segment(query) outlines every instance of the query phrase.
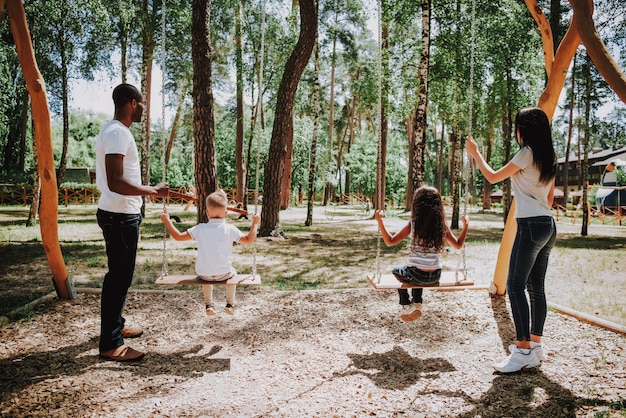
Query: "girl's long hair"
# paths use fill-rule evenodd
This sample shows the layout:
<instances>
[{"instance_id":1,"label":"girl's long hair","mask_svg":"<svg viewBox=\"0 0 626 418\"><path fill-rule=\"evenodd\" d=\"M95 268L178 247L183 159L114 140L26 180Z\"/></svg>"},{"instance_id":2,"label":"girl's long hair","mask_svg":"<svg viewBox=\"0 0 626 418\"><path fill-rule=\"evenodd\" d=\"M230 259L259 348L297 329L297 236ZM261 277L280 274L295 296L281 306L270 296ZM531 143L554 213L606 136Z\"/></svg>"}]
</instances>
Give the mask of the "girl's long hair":
<instances>
[{"instance_id":1,"label":"girl's long hair","mask_svg":"<svg viewBox=\"0 0 626 418\"><path fill-rule=\"evenodd\" d=\"M517 114L515 120L515 131L518 132L521 140L521 146L529 146L533 154L533 162L540 172L540 183L547 183L553 180L556 173L557 161L552 139L550 124L547 116L542 109L535 107L521 109Z\"/></svg>"},{"instance_id":2,"label":"girl's long hair","mask_svg":"<svg viewBox=\"0 0 626 418\"><path fill-rule=\"evenodd\" d=\"M445 243L445 238L447 231L445 220L445 214L443 204L440 193L436 188L429 186L420 186L413 196L412 213L413 243L427 247L431 247L439 251L443 250Z\"/></svg>"}]
</instances>

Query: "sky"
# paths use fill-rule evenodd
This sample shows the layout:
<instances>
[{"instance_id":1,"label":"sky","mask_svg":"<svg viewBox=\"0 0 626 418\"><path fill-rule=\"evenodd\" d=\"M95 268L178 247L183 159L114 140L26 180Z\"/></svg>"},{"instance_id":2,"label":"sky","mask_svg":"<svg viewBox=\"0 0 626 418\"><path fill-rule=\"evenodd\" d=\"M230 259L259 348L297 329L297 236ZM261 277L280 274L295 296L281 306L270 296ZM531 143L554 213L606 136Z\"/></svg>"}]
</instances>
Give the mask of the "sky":
<instances>
[{"instance_id":1,"label":"sky","mask_svg":"<svg viewBox=\"0 0 626 418\"><path fill-rule=\"evenodd\" d=\"M115 86L121 83L121 77L116 79L112 79L105 73L97 74L94 81L80 80L76 80L72 83L71 100L70 105L71 109L90 111L97 113L103 113L113 118L113 109L112 92ZM156 67L153 70L152 79L153 87L151 101L151 118L153 123L160 123L162 114L162 97L161 93L162 73L160 69ZM174 111L166 106L166 122L172 121ZM129 77L128 82L140 89L140 80Z\"/></svg>"}]
</instances>

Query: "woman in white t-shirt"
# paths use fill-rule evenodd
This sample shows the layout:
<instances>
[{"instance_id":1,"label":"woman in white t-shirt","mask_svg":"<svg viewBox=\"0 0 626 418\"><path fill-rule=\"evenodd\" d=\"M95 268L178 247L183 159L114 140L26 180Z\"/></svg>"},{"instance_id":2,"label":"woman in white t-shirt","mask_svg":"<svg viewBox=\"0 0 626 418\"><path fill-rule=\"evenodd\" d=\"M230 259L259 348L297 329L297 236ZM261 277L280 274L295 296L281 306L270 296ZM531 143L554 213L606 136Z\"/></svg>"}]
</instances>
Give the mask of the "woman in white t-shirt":
<instances>
[{"instance_id":1,"label":"woman in white t-shirt","mask_svg":"<svg viewBox=\"0 0 626 418\"><path fill-rule=\"evenodd\" d=\"M504 361L493 365L498 372L509 373L538 366L545 355L545 351L540 344L547 312L547 304L544 287L546 272L550 253L556 241L556 227L551 212L554 194L554 181L556 170L556 157L553 145L550 125L547 115L539 108L524 108L517 113L515 123L515 132L520 149L509 162L497 171L492 169L480 154L476 143L471 137L467 139L466 151L476 162L479 169L489 183L494 184L511 176L516 202L515 216L517 223L517 232L512 249L507 280L507 289L516 331L516 343L509 346L510 354Z\"/></svg>"}]
</instances>

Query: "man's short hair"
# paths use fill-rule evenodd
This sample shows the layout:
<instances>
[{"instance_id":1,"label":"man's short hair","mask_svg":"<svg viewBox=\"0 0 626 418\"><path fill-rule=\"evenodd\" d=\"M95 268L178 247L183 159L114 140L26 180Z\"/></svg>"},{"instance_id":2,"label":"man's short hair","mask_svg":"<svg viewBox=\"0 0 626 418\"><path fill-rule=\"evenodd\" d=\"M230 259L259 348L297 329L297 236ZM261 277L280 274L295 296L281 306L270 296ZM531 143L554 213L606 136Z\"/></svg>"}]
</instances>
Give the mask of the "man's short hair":
<instances>
[{"instance_id":1,"label":"man's short hair","mask_svg":"<svg viewBox=\"0 0 626 418\"><path fill-rule=\"evenodd\" d=\"M135 86L128 84L123 83L115 87L113 91L112 96L115 108L118 109L122 107L127 103L133 100L142 101L142 96L139 90Z\"/></svg>"},{"instance_id":2,"label":"man's short hair","mask_svg":"<svg viewBox=\"0 0 626 418\"><path fill-rule=\"evenodd\" d=\"M213 208L223 208L227 207L227 196L224 191L220 189L208 195L206 199L206 206Z\"/></svg>"}]
</instances>

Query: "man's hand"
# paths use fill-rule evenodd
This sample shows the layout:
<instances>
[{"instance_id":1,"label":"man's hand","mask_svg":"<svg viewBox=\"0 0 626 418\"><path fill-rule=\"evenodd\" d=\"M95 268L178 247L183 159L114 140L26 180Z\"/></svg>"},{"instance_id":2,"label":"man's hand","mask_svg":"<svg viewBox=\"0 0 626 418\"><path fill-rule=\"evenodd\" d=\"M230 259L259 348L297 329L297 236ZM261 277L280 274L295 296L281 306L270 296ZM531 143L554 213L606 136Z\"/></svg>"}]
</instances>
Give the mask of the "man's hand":
<instances>
[{"instance_id":1,"label":"man's hand","mask_svg":"<svg viewBox=\"0 0 626 418\"><path fill-rule=\"evenodd\" d=\"M167 197L169 194L169 187L168 183L160 183L153 187L154 191L153 194L154 194L159 197Z\"/></svg>"}]
</instances>

